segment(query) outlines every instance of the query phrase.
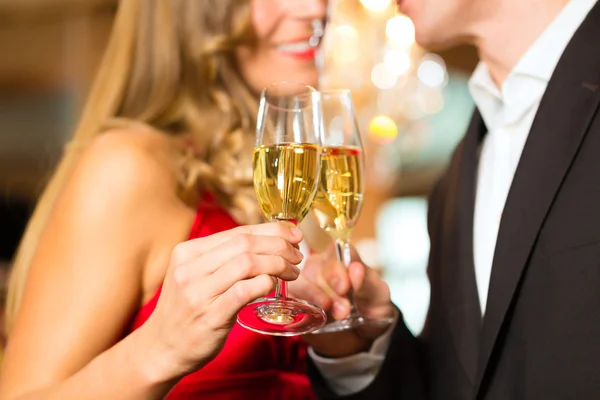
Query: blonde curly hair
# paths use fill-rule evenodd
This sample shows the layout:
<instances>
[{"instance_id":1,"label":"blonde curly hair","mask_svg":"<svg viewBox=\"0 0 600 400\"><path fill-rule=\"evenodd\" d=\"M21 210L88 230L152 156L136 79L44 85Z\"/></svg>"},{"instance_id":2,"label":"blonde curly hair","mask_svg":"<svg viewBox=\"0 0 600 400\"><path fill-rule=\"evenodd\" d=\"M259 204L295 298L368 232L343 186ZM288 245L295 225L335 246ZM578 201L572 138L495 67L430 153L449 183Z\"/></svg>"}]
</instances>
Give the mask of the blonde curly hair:
<instances>
[{"instance_id":1,"label":"blonde curly hair","mask_svg":"<svg viewBox=\"0 0 600 400\"><path fill-rule=\"evenodd\" d=\"M191 205L202 191L210 191L219 203L240 223L254 223L261 220L252 185L251 155L248 149L253 141L257 101L238 72L235 61L235 49L241 45L251 45L256 38L252 29L249 0L121 0L108 46L74 137L42 195L20 244L9 281L6 319L8 332L19 308L29 267L40 236L57 196L78 160L82 148L96 136L112 128L134 128L141 125L160 131L188 144L182 153L180 175L180 196Z\"/></svg>"}]
</instances>

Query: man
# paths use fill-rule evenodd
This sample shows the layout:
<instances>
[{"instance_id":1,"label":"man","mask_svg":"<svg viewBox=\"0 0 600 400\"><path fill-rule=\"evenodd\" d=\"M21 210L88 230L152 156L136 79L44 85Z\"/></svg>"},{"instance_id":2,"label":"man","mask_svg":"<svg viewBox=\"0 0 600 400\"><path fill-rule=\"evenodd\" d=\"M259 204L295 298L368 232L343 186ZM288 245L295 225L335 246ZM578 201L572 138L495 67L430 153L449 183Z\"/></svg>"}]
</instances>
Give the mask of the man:
<instances>
[{"instance_id":1,"label":"man","mask_svg":"<svg viewBox=\"0 0 600 400\"><path fill-rule=\"evenodd\" d=\"M325 335L307 335L314 364L311 369L314 386L320 398L447 400L600 399L600 5L594 0L398 0L399 10L413 19L419 44L437 48L468 42L477 46L481 60L469 84L477 107L466 135L457 148L447 170L431 193L428 221L431 243L428 271L431 284L431 300L426 326L420 338L413 338L400 317L394 327L384 332L375 328ZM348 271L360 308L370 317L394 313L386 286L360 262L353 263ZM324 291L296 289L314 301L332 307L335 318L344 318L349 304L340 298L351 286L343 268L311 260L305 266L305 275L317 282L329 282L336 293L323 300Z\"/></svg>"}]
</instances>

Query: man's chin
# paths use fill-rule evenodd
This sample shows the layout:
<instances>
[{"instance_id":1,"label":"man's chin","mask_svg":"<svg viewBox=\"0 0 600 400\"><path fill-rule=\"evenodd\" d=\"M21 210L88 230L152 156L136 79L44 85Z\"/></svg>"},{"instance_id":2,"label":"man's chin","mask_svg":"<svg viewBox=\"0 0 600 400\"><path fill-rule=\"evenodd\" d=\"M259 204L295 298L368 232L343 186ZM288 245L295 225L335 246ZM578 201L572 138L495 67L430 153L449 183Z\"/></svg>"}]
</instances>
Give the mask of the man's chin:
<instances>
[{"instance_id":1,"label":"man's chin","mask_svg":"<svg viewBox=\"0 0 600 400\"><path fill-rule=\"evenodd\" d=\"M438 32L441 30L422 30L416 29L415 38L416 43L420 46L431 51L442 51L450 49L450 48L470 43L467 37L451 36L444 36L434 33L434 31Z\"/></svg>"}]
</instances>

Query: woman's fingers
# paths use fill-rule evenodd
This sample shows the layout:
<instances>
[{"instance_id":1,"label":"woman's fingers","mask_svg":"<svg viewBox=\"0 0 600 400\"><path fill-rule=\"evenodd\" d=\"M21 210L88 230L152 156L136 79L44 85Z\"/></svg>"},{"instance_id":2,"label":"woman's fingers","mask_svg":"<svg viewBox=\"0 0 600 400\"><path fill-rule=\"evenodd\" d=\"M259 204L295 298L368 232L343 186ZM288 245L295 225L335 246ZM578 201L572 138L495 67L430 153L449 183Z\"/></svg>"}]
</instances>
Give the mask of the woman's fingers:
<instances>
[{"instance_id":1,"label":"woman's fingers","mask_svg":"<svg viewBox=\"0 0 600 400\"><path fill-rule=\"evenodd\" d=\"M301 230L279 223L267 223L265 224L242 226L205 237L191 240L178 244L174 249L172 253L171 260L171 265L179 265L186 264L220 246L224 246L231 250L232 248L225 243L235 240L233 244L238 251L243 251L253 247L258 242L251 239L254 237L268 237L277 238L297 248L302 238L302 234Z\"/></svg>"},{"instance_id":2,"label":"woman's fingers","mask_svg":"<svg viewBox=\"0 0 600 400\"><path fill-rule=\"evenodd\" d=\"M211 288L215 296L221 295L240 282L251 279L261 275L266 275L279 278L287 281L296 279L299 275L300 271L295 265L290 263L282 257L271 255L244 254L235 258L206 278L206 283L197 282L200 285L204 285Z\"/></svg>"},{"instance_id":3,"label":"woman's fingers","mask_svg":"<svg viewBox=\"0 0 600 400\"><path fill-rule=\"evenodd\" d=\"M301 262L304 256L301 252L288 241L280 237L268 236L260 236L243 234L235 237L226 243L220 245L212 251L199 259L199 261L211 266L207 270L208 273L213 273L232 260L240 257L243 262L245 257L252 255L271 255L280 257L293 264L297 264ZM205 262L210 259L209 263Z\"/></svg>"},{"instance_id":4,"label":"woman's fingers","mask_svg":"<svg viewBox=\"0 0 600 400\"><path fill-rule=\"evenodd\" d=\"M299 270L295 265L304 258L296 248L302 239L302 232L282 224L272 223L237 228L177 245L173 252L169 268L156 309L142 329L149 338L147 343L156 343L161 354L166 358L171 358L181 372L195 371L215 355L224 342L239 310L248 303L271 292L275 285L275 277L290 280L298 278Z\"/></svg>"},{"instance_id":5,"label":"woman's fingers","mask_svg":"<svg viewBox=\"0 0 600 400\"><path fill-rule=\"evenodd\" d=\"M252 258L256 256L272 256L283 260L290 264L296 265L302 261L303 257L302 253L285 239L272 236L255 236L242 234L234 237L230 240L221 244L204 254L189 258L187 263L175 266L173 273L175 280L181 284L198 279L202 280L212 274L216 273L227 265L231 267L237 266L241 275L234 272L232 276L241 279L246 279L252 271L245 270L254 262L260 262ZM294 277L283 279L296 279Z\"/></svg>"},{"instance_id":6,"label":"woman's fingers","mask_svg":"<svg viewBox=\"0 0 600 400\"><path fill-rule=\"evenodd\" d=\"M259 275L250 279L238 281L213 301L213 306L216 311L213 315L216 320L214 322L215 326L226 326L238 313L244 306L258 298L263 297L272 292L275 286L275 278L269 275Z\"/></svg>"}]
</instances>

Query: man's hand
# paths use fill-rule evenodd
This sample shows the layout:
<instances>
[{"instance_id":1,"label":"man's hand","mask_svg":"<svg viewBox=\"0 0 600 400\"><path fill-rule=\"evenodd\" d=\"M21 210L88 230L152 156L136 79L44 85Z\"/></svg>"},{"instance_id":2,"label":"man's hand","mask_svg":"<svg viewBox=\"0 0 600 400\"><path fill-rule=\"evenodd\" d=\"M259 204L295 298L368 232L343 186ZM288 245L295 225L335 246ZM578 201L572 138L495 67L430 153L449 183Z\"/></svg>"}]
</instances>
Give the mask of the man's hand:
<instances>
[{"instance_id":1,"label":"man's hand","mask_svg":"<svg viewBox=\"0 0 600 400\"><path fill-rule=\"evenodd\" d=\"M389 288L381 279L376 271L366 266L361 260L356 251L352 248L352 262L347 269L337 261L333 245L323 253L312 255L307 259L302 272L298 280L289 284L290 292L294 297L304 299L320 306L328 313L330 319L339 320L346 318L350 312L350 300L345 297L352 287L354 293L355 305L364 317L374 319L389 318L394 315L394 308L391 302ZM337 358L351 355L363 351L368 351L373 341L387 330L389 326L371 326L365 325L349 331L334 333L307 335L303 336L306 342L320 355L332 358Z\"/></svg>"}]
</instances>

